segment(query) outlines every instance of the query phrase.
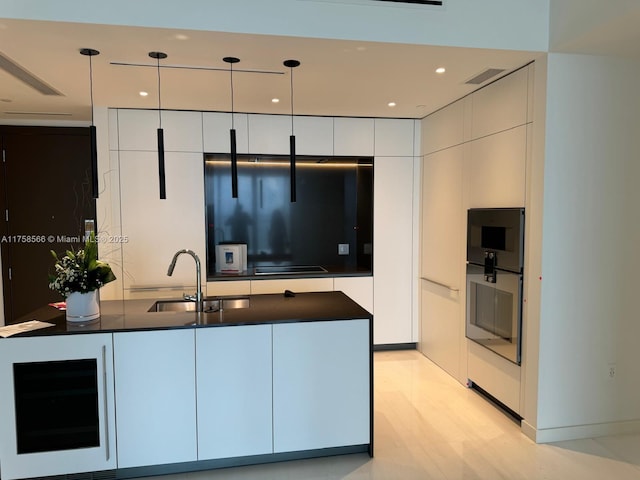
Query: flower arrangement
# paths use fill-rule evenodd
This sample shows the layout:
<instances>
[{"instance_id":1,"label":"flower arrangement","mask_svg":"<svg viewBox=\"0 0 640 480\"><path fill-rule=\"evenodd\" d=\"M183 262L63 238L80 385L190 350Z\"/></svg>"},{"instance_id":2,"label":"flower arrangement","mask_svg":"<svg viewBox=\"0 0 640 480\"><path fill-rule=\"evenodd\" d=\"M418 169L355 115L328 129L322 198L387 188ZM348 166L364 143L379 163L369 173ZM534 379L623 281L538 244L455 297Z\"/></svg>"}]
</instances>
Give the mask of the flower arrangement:
<instances>
[{"instance_id":1,"label":"flower arrangement","mask_svg":"<svg viewBox=\"0 0 640 480\"><path fill-rule=\"evenodd\" d=\"M85 243L85 248L77 251L69 250L60 259L54 250L50 250L55 260L55 274L49 276L49 288L59 293L65 298L70 294L74 292L86 293L95 290L116 279L109 264L98 260L98 245L93 231Z\"/></svg>"}]
</instances>

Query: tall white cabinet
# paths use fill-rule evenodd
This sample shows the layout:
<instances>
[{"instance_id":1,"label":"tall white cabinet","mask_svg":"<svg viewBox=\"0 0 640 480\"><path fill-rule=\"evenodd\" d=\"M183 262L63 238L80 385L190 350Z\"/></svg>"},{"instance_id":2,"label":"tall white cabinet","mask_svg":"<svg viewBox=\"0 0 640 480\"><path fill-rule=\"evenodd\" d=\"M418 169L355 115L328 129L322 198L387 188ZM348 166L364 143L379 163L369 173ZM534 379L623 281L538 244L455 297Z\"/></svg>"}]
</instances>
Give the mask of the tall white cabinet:
<instances>
[{"instance_id":1,"label":"tall white cabinet","mask_svg":"<svg viewBox=\"0 0 640 480\"><path fill-rule=\"evenodd\" d=\"M521 383L520 367L467 340L465 336L466 290L466 211L471 208L524 207L529 135L531 86L529 74L534 65L528 65L427 117L422 122L422 150L423 154L420 271L421 282L420 351L462 383L469 379L517 412L521 411L520 400Z\"/></svg>"}]
</instances>

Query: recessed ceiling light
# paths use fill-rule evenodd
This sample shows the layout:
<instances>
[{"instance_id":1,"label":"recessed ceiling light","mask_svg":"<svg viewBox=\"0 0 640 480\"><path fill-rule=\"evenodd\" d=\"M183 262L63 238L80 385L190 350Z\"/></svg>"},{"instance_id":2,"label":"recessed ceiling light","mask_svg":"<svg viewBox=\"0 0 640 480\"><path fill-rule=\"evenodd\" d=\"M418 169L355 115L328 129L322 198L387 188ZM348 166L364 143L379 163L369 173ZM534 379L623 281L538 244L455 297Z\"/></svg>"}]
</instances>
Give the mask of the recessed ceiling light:
<instances>
[{"instance_id":1,"label":"recessed ceiling light","mask_svg":"<svg viewBox=\"0 0 640 480\"><path fill-rule=\"evenodd\" d=\"M187 35L183 34L176 34L174 38L176 38L178 40L187 40L189 37Z\"/></svg>"},{"instance_id":2,"label":"recessed ceiling light","mask_svg":"<svg viewBox=\"0 0 640 480\"><path fill-rule=\"evenodd\" d=\"M395 107L396 105L396 103L394 102L389 102L388 105L390 107Z\"/></svg>"},{"instance_id":3,"label":"recessed ceiling light","mask_svg":"<svg viewBox=\"0 0 640 480\"><path fill-rule=\"evenodd\" d=\"M444 67L440 67L435 70L436 73L441 74L445 73L446 69Z\"/></svg>"},{"instance_id":4,"label":"recessed ceiling light","mask_svg":"<svg viewBox=\"0 0 640 480\"><path fill-rule=\"evenodd\" d=\"M140 96L144 97L148 96L148 92L144 91L140 91L139 94Z\"/></svg>"},{"instance_id":5,"label":"recessed ceiling light","mask_svg":"<svg viewBox=\"0 0 640 480\"><path fill-rule=\"evenodd\" d=\"M279 103L280 101L280 99L278 98L274 98L270 101L272 101L272 103Z\"/></svg>"}]
</instances>

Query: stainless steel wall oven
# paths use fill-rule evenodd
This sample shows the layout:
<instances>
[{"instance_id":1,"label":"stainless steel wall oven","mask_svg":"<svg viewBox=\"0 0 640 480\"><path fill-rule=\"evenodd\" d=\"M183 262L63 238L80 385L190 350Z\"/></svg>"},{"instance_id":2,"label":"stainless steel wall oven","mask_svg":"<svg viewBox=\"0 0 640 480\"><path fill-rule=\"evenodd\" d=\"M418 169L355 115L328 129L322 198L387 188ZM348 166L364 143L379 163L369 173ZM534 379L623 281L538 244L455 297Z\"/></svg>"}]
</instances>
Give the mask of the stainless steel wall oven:
<instances>
[{"instance_id":1,"label":"stainless steel wall oven","mask_svg":"<svg viewBox=\"0 0 640 480\"><path fill-rule=\"evenodd\" d=\"M467 243L467 292L466 337L517 364L521 363L522 297L523 275L524 224L524 208L477 208L468 210Z\"/></svg>"}]
</instances>

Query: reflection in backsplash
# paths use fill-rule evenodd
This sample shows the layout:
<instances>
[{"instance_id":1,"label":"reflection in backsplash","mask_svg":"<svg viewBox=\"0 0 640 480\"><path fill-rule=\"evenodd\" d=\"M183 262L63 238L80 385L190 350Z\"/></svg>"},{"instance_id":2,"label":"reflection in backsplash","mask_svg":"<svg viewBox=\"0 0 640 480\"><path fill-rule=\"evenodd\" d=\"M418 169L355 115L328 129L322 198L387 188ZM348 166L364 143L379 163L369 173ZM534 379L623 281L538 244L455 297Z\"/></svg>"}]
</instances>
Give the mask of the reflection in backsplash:
<instances>
[{"instance_id":1,"label":"reflection in backsplash","mask_svg":"<svg viewBox=\"0 0 640 480\"><path fill-rule=\"evenodd\" d=\"M297 156L297 202L290 203L289 156L238 155L238 199L232 198L230 158L228 154L205 154L205 189L207 220L207 276L215 276L215 246L224 243L247 243L248 271L257 266L282 265L320 265L331 271L348 272L371 272L372 262L373 188L373 159L369 157L329 157ZM339 244L351 246L339 253Z\"/></svg>"}]
</instances>

